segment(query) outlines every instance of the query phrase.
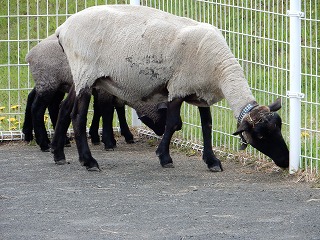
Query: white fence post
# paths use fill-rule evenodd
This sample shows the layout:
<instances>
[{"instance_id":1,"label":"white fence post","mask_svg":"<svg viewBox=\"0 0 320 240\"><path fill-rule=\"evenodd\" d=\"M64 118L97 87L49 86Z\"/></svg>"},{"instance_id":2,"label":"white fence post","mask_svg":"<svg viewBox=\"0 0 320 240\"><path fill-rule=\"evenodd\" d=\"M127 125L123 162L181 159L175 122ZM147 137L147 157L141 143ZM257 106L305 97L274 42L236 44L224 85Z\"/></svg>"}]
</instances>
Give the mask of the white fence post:
<instances>
[{"instance_id":1,"label":"white fence post","mask_svg":"<svg viewBox=\"0 0 320 240\"><path fill-rule=\"evenodd\" d=\"M288 11L288 15L290 18L290 89L287 94L290 100L290 159L289 170L291 174L296 172L299 168L300 159L301 151L301 100L304 96L301 92L301 18L304 15L301 11L301 0L290 0L290 10Z\"/></svg>"},{"instance_id":2,"label":"white fence post","mask_svg":"<svg viewBox=\"0 0 320 240\"><path fill-rule=\"evenodd\" d=\"M134 109L131 110L132 112L131 111L132 115L132 126L141 126L142 124L138 117L138 116L135 110ZM140 0L130 0L130 5L140 5Z\"/></svg>"},{"instance_id":3,"label":"white fence post","mask_svg":"<svg viewBox=\"0 0 320 240\"><path fill-rule=\"evenodd\" d=\"M130 0L130 4L133 5L140 5L140 0Z\"/></svg>"}]
</instances>

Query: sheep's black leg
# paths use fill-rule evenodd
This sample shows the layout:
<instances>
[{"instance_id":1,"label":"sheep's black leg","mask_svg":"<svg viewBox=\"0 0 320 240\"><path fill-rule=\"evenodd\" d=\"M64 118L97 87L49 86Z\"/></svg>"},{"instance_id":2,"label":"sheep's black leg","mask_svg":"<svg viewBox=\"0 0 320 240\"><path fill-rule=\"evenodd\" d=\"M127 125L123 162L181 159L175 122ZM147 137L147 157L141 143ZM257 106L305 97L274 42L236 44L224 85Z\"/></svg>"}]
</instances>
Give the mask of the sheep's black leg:
<instances>
[{"instance_id":1,"label":"sheep's black leg","mask_svg":"<svg viewBox=\"0 0 320 240\"><path fill-rule=\"evenodd\" d=\"M102 142L104 143L105 149L106 150L113 150L116 145L116 141L114 137L112 125L113 118L114 112L114 107L112 102L113 98L111 95L107 94L96 89L93 89L92 93L94 97L94 118L89 132L92 138L92 142L93 142L93 138L99 138L98 135L98 130L99 126L100 116L102 116L103 123L102 138ZM96 121L95 119L96 116Z\"/></svg>"},{"instance_id":2,"label":"sheep's black leg","mask_svg":"<svg viewBox=\"0 0 320 240\"><path fill-rule=\"evenodd\" d=\"M46 108L48 107L53 97L53 95L49 93L47 93L42 95L36 94L32 107L31 112L32 110L32 118L35 135L35 138L37 143L40 147L42 151L49 151L49 146L50 142L47 133L45 126L44 120L44 116Z\"/></svg>"},{"instance_id":3,"label":"sheep's black leg","mask_svg":"<svg viewBox=\"0 0 320 240\"><path fill-rule=\"evenodd\" d=\"M79 155L79 160L82 165L86 166L87 170L91 171L95 171L100 170L97 162L92 156L88 144L86 132L86 127L87 115L91 96L91 92L87 89L83 89L75 99L74 106L72 112L72 120L74 131L76 143Z\"/></svg>"},{"instance_id":4,"label":"sheep's black leg","mask_svg":"<svg viewBox=\"0 0 320 240\"><path fill-rule=\"evenodd\" d=\"M63 99L65 94L62 92L58 92L60 91L56 92L54 97L48 107L50 118L54 128L55 128L59 112L60 105Z\"/></svg>"},{"instance_id":5,"label":"sheep's black leg","mask_svg":"<svg viewBox=\"0 0 320 240\"><path fill-rule=\"evenodd\" d=\"M89 131L89 136L90 134L92 144L96 145L100 144L99 127L100 119L101 115L101 111L99 107L99 103L98 102L99 100L97 91L94 89L93 88L92 94L94 98L94 101L93 106L94 112L91 124Z\"/></svg>"},{"instance_id":6,"label":"sheep's black leg","mask_svg":"<svg viewBox=\"0 0 320 240\"><path fill-rule=\"evenodd\" d=\"M52 152L54 155L54 160L56 164L61 165L66 163L64 151L65 139L66 134L71 121L71 114L73 107L76 95L74 88L74 84L71 88L67 97L61 104L56 124L55 131L52 141L51 146Z\"/></svg>"},{"instance_id":7,"label":"sheep's black leg","mask_svg":"<svg viewBox=\"0 0 320 240\"><path fill-rule=\"evenodd\" d=\"M33 129L32 114L31 110L34 99L36 95L36 92L35 87L28 95L27 102L26 106L25 115L22 132L24 133L24 140L29 142L33 140L33 132L32 134Z\"/></svg>"},{"instance_id":8,"label":"sheep's black leg","mask_svg":"<svg viewBox=\"0 0 320 240\"><path fill-rule=\"evenodd\" d=\"M50 117L53 127L54 128L55 128L59 112L60 105L64 97L65 93L63 92L57 91L59 92L56 92L54 97L52 100L52 101L48 107ZM69 147L70 146L70 141L69 137L66 136L65 139L65 146Z\"/></svg>"},{"instance_id":9,"label":"sheep's black leg","mask_svg":"<svg viewBox=\"0 0 320 240\"><path fill-rule=\"evenodd\" d=\"M127 143L134 143L133 136L133 134L131 133L126 120L125 112L125 108L124 106L122 107L116 107L117 115L118 115L119 123L121 131L121 135L124 136L125 139Z\"/></svg>"},{"instance_id":10,"label":"sheep's black leg","mask_svg":"<svg viewBox=\"0 0 320 240\"><path fill-rule=\"evenodd\" d=\"M212 119L210 109L209 107L201 107L197 108L199 109L201 120L203 136L204 145L203 154L203 159L204 161L207 165L210 171L216 172L223 171L223 169L220 161L214 154L212 148L212 144L211 140L212 134Z\"/></svg>"},{"instance_id":11,"label":"sheep's black leg","mask_svg":"<svg viewBox=\"0 0 320 240\"><path fill-rule=\"evenodd\" d=\"M112 122L113 122L114 111L114 107L111 102L105 101L100 101L102 100L99 101L100 107L101 110L103 106L103 110L101 111L102 115L103 122L102 141L103 142L105 146L105 150L111 150L115 148L116 146L116 141L114 137Z\"/></svg>"},{"instance_id":12,"label":"sheep's black leg","mask_svg":"<svg viewBox=\"0 0 320 240\"><path fill-rule=\"evenodd\" d=\"M181 129L182 127L182 122L180 117L180 113L181 105L183 101L183 99L179 98L177 98L168 103L168 105L166 123L165 131L162 139L156 151L156 153L160 160L160 163L163 167L168 168L173 167L173 164L172 159L169 152L169 147L172 136L174 132Z\"/></svg>"}]
</instances>

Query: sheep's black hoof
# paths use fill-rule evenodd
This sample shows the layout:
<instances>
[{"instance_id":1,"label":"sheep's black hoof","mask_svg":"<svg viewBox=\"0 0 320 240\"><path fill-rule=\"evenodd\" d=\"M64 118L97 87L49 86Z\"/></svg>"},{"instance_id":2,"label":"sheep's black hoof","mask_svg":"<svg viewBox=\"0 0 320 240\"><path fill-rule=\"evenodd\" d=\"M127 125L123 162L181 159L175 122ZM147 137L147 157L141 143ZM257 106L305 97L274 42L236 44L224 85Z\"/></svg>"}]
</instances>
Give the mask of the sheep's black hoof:
<instances>
[{"instance_id":1,"label":"sheep's black hoof","mask_svg":"<svg viewBox=\"0 0 320 240\"><path fill-rule=\"evenodd\" d=\"M55 163L58 165L64 165L68 163L65 159L60 159L62 160L55 160Z\"/></svg>"},{"instance_id":2,"label":"sheep's black hoof","mask_svg":"<svg viewBox=\"0 0 320 240\"><path fill-rule=\"evenodd\" d=\"M107 140L105 139L101 141L104 143L104 147L106 151L113 151L117 144L116 140L114 138L112 139L108 139Z\"/></svg>"},{"instance_id":3,"label":"sheep's black hoof","mask_svg":"<svg viewBox=\"0 0 320 240\"><path fill-rule=\"evenodd\" d=\"M71 147L71 142L70 138L66 136L65 143L65 145L63 146L67 147Z\"/></svg>"},{"instance_id":4,"label":"sheep's black hoof","mask_svg":"<svg viewBox=\"0 0 320 240\"><path fill-rule=\"evenodd\" d=\"M41 147L41 151L44 152L50 152L50 147L49 146L47 147Z\"/></svg>"},{"instance_id":5,"label":"sheep's black hoof","mask_svg":"<svg viewBox=\"0 0 320 240\"><path fill-rule=\"evenodd\" d=\"M173 163L170 163L162 165L163 168L174 168L174 167Z\"/></svg>"},{"instance_id":6,"label":"sheep's black hoof","mask_svg":"<svg viewBox=\"0 0 320 240\"><path fill-rule=\"evenodd\" d=\"M171 157L169 156L171 155L164 155L160 154L157 152L155 153L158 155L160 162L161 166L164 168L174 168L173 162Z\"/></svg>"},{"instance_id":7,"label":"sheep's black hoof","mask_svg":"<svg viewBox=\"0 0 320 240\"><path fill-rule=\"evenodd\" d=\"M219 167L221 166L211 166L213 167L209 167L209 170L212 172L222 172L223 170L223 169Z\"/></svg>"},{"instance_id":8,"label":"sheep's black hoof","mask_svg":"<svg viewBox=\"0 0 320 240\"><path fill-rule=\"evenodd\" d=\"M90 135L91 137L91 143L94 145L99 145L100 143L100 137L97 135L92 136L94 135Z\"/></svg>"},{"instance_id":9,"label":"sheep's black hoof","mask_svg":"<svg viewBox=\"0 0 320 240\"><path fill-rule=\"evenodd\" d=\"M208 168L211 172L222 172L223 170L221 162L218 158L216 158L212 152L204 152L203 157L203 161L207 164Z\"/></svg>"},{"instance_id":10,"label":"sheep's black hoof","mask_svg":"<svg viewBox=\"0 0 320 240\"><path fill-rule=\"evenodd\" d=\"M129 132L130 133L124 134L120 134L124 136L125 140L128 144L130 144L134 143L133 135Z\"/></svg>"},{"instance_id":11,"label":"sheep's black hoof","mask_svg":"<svg viewBox=\"0 0 320 240\"><path fill-rule=\"evenodd\" d=\"M95 166L96 167L87 167L86 169L91 172L100 172L101 171L99 167Z\"/></svg>"},{"instance_id":12,"label":"sheep's black hoof","mask_svg":"<svg viewBox=\"0 0 320 240\"><path fill-rule=\"evenodd\" d=\"M85 168L89 171L101 171L97 162L92 156L91 158L86 161L84 161L80 160L81 165L87 167Z\"/></svg>"},{"instance_id":13,"label":"sheep's black hoof","mask_svg":"<svg viewBox=\"0 0 320 240\"><path fill-rule=\"evenodd\" d=\"M223 170L223 168L221 163L219 160L219 165L209 165L211 166L208 165L209 170L212 172L222 172Z\"/></svg>"},{"instance_id":14,"label":"sheep's black hoof","mask_svg":"<svg viewBox=\"0 0 320 240\"><path fill-rule=\"evenodd\" d=\"M115 145L111 146L106 146L105 144L105 151L114 151L114 147L115 148L117 147Z\"/></svg>"},{"instance_id":15,"label":"sheep's black hoof","mask_svg":"<svg viewBox=\"0 0 320 240\"><path fill-rule=\"evenodd\" d=\"M33 135L31 134L24 134L24 141L29 142L31 142L33 139Z\"/></svg>"},{"instance_id":16,"label":"sheep's black hoof","mask_svg":"<svg viewBox=\"0 0 320 240\"><path fill-rule=\"evenodd\" d=\"M129 144L135 143L134 142L134 140L132 139L128 140L125 141Z\"/></svg>"},{"instance_id":17,"label":"sheep's black hoof","mask_svg":"<svg viewBox=\"0 0 320 240\"><path fill-rule=\"evenodd\" d=\"M89 171L101 171L97 162L93 163L89 163L89 164L87 167L85 164L86 169Z\"/></svg>"},{"instance_id":18,"label":"sheep's black hoof","mask_svg":"<svg viewBox=\"0 0 320 240\"><path fill-rule=\"evenodd\" d=\"M105 148L105 151L114 151L114 148Z\"/></svg>"}]
</instances>

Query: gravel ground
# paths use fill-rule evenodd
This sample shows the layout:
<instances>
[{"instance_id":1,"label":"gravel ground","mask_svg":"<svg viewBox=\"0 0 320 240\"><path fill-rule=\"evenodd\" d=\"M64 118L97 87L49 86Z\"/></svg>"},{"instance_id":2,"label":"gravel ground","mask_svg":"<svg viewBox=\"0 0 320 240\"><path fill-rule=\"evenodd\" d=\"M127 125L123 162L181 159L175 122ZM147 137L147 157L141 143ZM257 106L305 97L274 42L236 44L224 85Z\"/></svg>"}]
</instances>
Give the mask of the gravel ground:
<instances>
[{"instance_id":1,"label":"gravel ground","mask_svg":"<svg viewBox=\"0 0 320 240\"><path fill-rule=\"evenodd\" d=\"M296 178L281 171L260 172L253 170L252 166L244 166L235 161L222 161L225 171L220 173L209 172L199 156L188 157L183 152L173 149L172 153L175 169L162 169L155 154L155 147L145 139L138 139L135 144L128 145L120 138L117 147L114 151L102 151L102 146L91 146L92 152L102 168L102 172L87 172L78 162L75 144L65 150L69 165L56 166L50 153L41 152L37 146L30 146L22 142L0 143L0 178L1 182L0 195L0 239L6 240L33 239L74 239L78 240L97 239L248 239L320 239L320 190L309 183L296 182Z\"/></svg>"}]
</instances>

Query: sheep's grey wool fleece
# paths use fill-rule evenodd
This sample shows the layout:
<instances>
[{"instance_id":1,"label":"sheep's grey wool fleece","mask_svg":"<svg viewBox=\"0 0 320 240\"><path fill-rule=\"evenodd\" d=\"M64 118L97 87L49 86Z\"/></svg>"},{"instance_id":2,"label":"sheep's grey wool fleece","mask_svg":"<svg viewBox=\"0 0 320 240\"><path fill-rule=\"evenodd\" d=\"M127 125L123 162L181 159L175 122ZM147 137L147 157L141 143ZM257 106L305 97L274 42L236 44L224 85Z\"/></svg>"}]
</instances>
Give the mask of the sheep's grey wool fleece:
<instances>
[{"instance_id":1,"label":"sheep's grey wool fleece","mask_svg":"<svg viewBox=\"0 0 320 240\"><path fill-rule=\"evenodd\" d=\"M42 41L30 50L26 56L26 60L29 64L32 75L35 82L35 87L38 94L42 95L48 92L55 92L63 86L71 86L73 82L71 71L68 62L67 58L61 47L55 34L53 34ZM66 88L65 92L68 92L69 87Z\"/></svg>"},{"instance_id":2,"label":"sheep's grey wool fleece","mask_svg":"<svg viewBox=\"0 0 320 240\"><path fill-rule=\"evenodd\" d=\"M208 106L226 98L236 117L238 116L243 106L254 99L250 90L242 69L229 48L224 38L218 29L211 25L180 17L155 9L143 6L121 5L109 5L88 8L70 17L55 31L66 53L74 79L77 95L83 88L90 88L95 84L101 86L114 95L124 100L133 107L147 101L152 102L159 102L170 101L175 98L190 96L189 102L198 106Z\"/></svg>"}]
</instances>

